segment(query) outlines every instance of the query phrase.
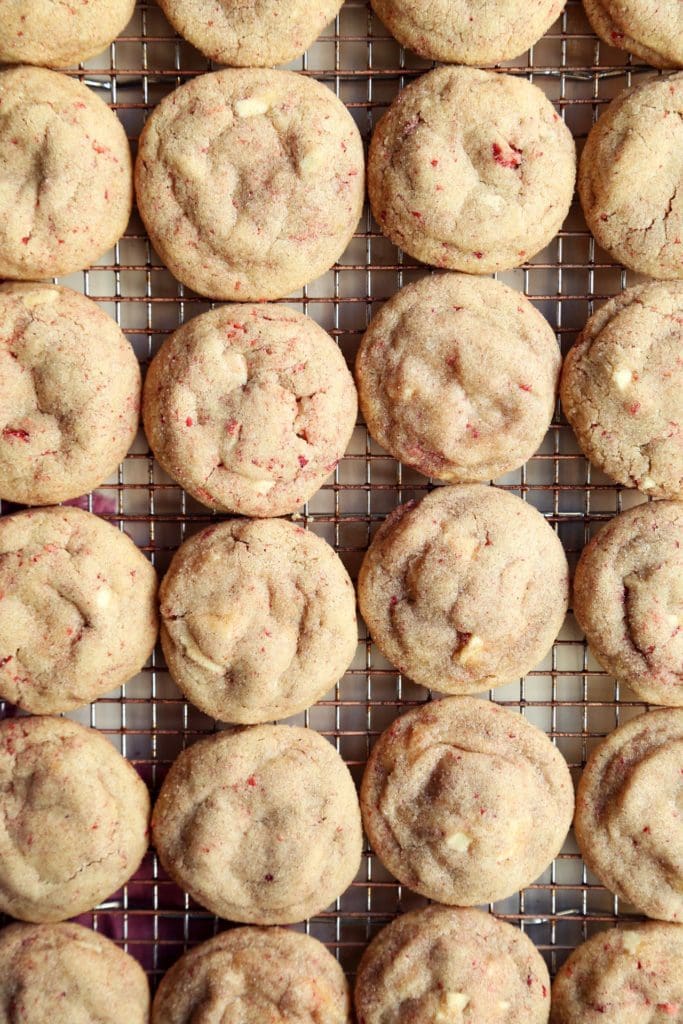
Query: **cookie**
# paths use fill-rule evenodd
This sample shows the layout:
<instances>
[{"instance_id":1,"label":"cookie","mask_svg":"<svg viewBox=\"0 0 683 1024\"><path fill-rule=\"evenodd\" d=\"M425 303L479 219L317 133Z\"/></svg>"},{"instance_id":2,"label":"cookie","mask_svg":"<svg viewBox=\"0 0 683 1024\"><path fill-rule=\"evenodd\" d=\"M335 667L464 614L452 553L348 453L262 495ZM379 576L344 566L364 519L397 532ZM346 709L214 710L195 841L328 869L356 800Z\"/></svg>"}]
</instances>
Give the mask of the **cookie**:
<instances>
[{"instance_id":1,"label":"cookie","mask_svg":"<svg viewBox=\"0 0 683 1024\"><path fill-rule=\"evenodd\" d=\"M146 851L150 800L146 787L135 770L100 733L63 718L33 717L0 721L0 911L20 919L35 922L59 921L87 912L119 888L135 873Z\"/></svg>"},{"instance_id":2,"label":"cookie","mask_svg":"<svg viewBox=\"0 0 683 1024\"><path fill-rule=\"evenodd\" d=\"M140 369L132 347L115 322L88 298L69 289L43 284L0 284L0 498L21 504L44 505L74 498L92 490L113 473L127 453L138 431L141 387Z\"/></svg>"},{"instance_id":3,"label":"cookie","mask_svg":"<svg viewBox=\"0 0 683 1024\"><path fill-rule=\"evenodd\" d=\"M132 162L128 140L116 115L94 92L74 78L41 68L21 66L0 72L0 206L4 212L0 225L0 278L29 280L68 274L91 266L122 237L131 215L133 191Z\"/></svg>"},{"instance_id":4,"label":"cookie","mask_svg":"<svg viewBox=\"0 0 683 1024\"><path fill-rule=\"evenodd\" d=\"M344 0L290 0L286 5L279 0L262 0L257 4L246 4L231 0L160 0L160 6L175 29L198 49L213 60L223 64L241 67L258 67L289 62L304 53L336 16Z\"/></svg>"},{"instance_id":5,"label":"cookie","mask_svg":"<svg viewBox=\"0 0 683 1024\"><path fill-rule=\"evenodd\" d=\"M639 716L615 729L591 754L578 786L575 833L585 862L606 887L649 917L669 921L683 921L683 827L680 814L681 796L683 792L683 709L662 709Z\"/></svg>"},{"instance_id":6,"label":"cookie","mask_svg":"<svg viewBox=\"0 0 683 1024\"><path fill-rule=\"evenodd\" d=\"M357 397L353 381L338 346L313 320L287 307L268 305L226 305L191 320L169 337L153 360L146 376L143 409L145 432L155 456L167 473L195 498L212 508L252 516L278 516L294 512L320 488L344 453L356 423Z\"/></svg>"},{"instance_id":7,"label":"cookie","mask_svg":"<svg viewBox=\"0 0 683 1024\"><path fill-rule=\"evenodd\" d=\"M176 553L161 586L162 645L170 672L188 699L211 717L246 725L291 716L312 705L342 677L356 652L357 640L354 587L339 557L323 538L283 520L231 520L208 528L186 541Z\"/></svg>"},{"instance_id":8,"label":"cookie","mask_svg":"<svg viewBox=\"0 0 683 1024\"><path fill-rule=\"evenodd\" d=\"M481 274L518 267L550 243L559 230L569 210L574 190L576 161L575 144L568 129L542 92L523 78L462 67L445 67L431 71L403 90L377 126L370 147L368 181L372 211L383 232L410 256L438 267Z\"/></svg>"},{"instance_id":9,"label":"cookie","mask_svg":"<svg viewBox=\"0 0 683 1024\"><path fill-rule=\"evenodd\" d=\"M433 906L404 914L379 932L364 953L357 975L355 1001L359 1024L446 1024L463 1021L473 1024L503 1021L507 1024L547 1024L550 1001L550 981L545 963L529 938L518 929L478 910Z\"/></svg>"},{"instance_id":10,"label":"cookie","mask_svg":"<svg viewBox=\"0 0 683 1024\"><path fill-rule=\"evenodd\" d=\"M59 713L84 705L131 679L141 668L154 648L157 636L156 571L126 534L86 511L71 507L54 507L0 517L0 697L32 713Z\"/></svg>"},{"instance_id":11,"label":"cookie","mask_svg":"<svg viewBox=\"0 0 683 1024\"><path fill-rule=\"evenodd\" d=\"M573 785L566 761L545 734L516 713L474 698L453 697L423 705L404 714L383 732L370 754L361 789L361 805L364 827L375 853L390 872L404 885L439 903L470 906L503 900L537 879L560 852L571 824L574 808Z\"/></svg>"},{"instance_id":12,"label":"cookie","mask_svg":"<svg viewBox=\"0 0 683 1024\"><path fill-rule=\"evenodd\" d=\"M556 338L547 321L523 295L494 280L455 274L430 276L406 287L386 303L372 321L362 341L355 366L362 412L372 437L400 461L433 478L454 482L489 480L521 466L539 448L553 416L561 359Z\"/></svg>"},{"instance_id":13,"label":"cookie","mask_svg":"<svg viewBox=\"0 0 683 1024\"><path fill-rule=\"evenodd\" d=\"M217 1021L239 1020L240 1024L262 1024L266 1021L300 1024L351 1024L349 990L344 974L338 962L319 941L308 935L279 928L263 929L242 926L222 933L192 949L179 960L162 979L154 1000L151 1024L187 1024L211 1017Z\"/></svg>"},{"instance_id":14,"label":"cookie","mask_svg":"<svg viewBox=\"0 0 683 1024\"><path fill-rule=\"evenodd\" d=\"M377 647L398 669L416 682L444 693L476 693L520 678L538 664L551 647L563 623L568 603L568 565L558 537L535 508L510 493L479 485L437 488L419 503L410 502L396 509L379 528L361 566L358 584L359 607Z\"/></svg>"},{"instance_id":15,"label":"cookie","mask_svg":"<svg viewBox=\"0 0 683 1024\"><path fill-rule=\"evenodd\" d=\"M583 551L575 572L573 608L575 617L585 633L593 653L604 668L649 703L683 706L683 525L683 503L659 501L645 504L622 513L605 525Z\"/></svg>"},{"instance_id":16,"label":"cookie","mask_svg":"<svg viewBox=\"0 0 683 1024\"><path fill-rule=\"evenodd\" d=\"M57 68L73 66L99 53L113 41L125 27L133 15L136 0L89 0L78 5L64 3L60 0L2 0L1 10L3 23L3 34L0 38L0 63L45 65Z\"/></svg>"},{"instance_id":17,"label":"cookie","mask_svg":"<svg viewBox=\"0 0 683 1024\"><path fill-rule=\"evenodd\" d=\"M607 44L632 54L654 67L663 68L677 67L683 64L683 15L678 0L583 0L586 15L595 33Z\"/></svg>"},{"instance_id":18,"label":"cookie","mask_svg":"<svg viewBox=\"0 0 683 1024\"><path fill-rule=\"evenodd\" d=\"M584 452L591 462L619 483L656 497L674 498L683 495L683 361L680 356L683 344L683 282L650 282L627 290L615 297L591 317L567 357L562 373L561 394L563 409Z\"/></svg>"},{"instance_id":19,"label":"cookie","mask_svg":"<svg viewBox=\"0 0 683 1024\"><path fill-rule=\"evenodd\" d=\"M626 928L598 932L576 949L560 969L552 988L551 1024L584 1024L598 1019L606 1024L625 1024L632 1021L672 1021L676 1024L683 1022L683 927L675 924L651 923L630 925Z\"/></svg>"},{"instance_id":20,"label":"cookie","mask_svg":"<svg viewBox=\"0 0 683 1024\"><path fill-rule=\"evenodd\" d=\"M364 201L364 155L359 131L343 104L322 84L291 72L251 69L231 70L195 77L161 101L148 120L141 137L136 168L137 204L155 249L175 276L198 293L217 299L244 301L282 298L328 271L345 250L358 224Z\"/></svg>"},{"instance_id":21,"label":"cookie","mask_svg":"<svg viewBox=\"0 0 683 1024\"><path fill-rule=\"evenodd\" d=\"M63 923L46 925L15 924L0 930L0 1024L78 1024L89 1021L105 1024L148 1024L150 997L147 979L138 962L103 935L76 924Z\"/></svg>"},{"instance_id":22,"label":"cookie","mask_svg":"<svg viewBox=\"0 0 683 1024\"><path fill-rule=\"evenodd\" d=\"M494 0L482 6L477 0L412 0L371 0L375 12L401 44L427 59L469 65L494 64L520 56L540 39L562 12L566 0L536 0L531 4L520 5L517 0Z\"/></svg>"},{"instance_id":23,"label":"cookie","mask_svg":"<svg viewBox=\"0 0 683 1024\"><path fill-rule=\"evenodd\" d=\"M586 221L597 242L613 258L632 270L660 279L683 278L683 177L679 157L683 141L683 73L644 81L621 93L612 101L591 130L582 154L579 169L579 193Z\"/></svg>"},{"instance_id":24,"label":"cookie","mask_svg":"<svg viewBox=\"0 0 683 1024\"><path fill-rule=\"evenodd\" d=\"M360 865L362 833L358 800L351 775L333 746L315 731L296 727L262 725L234 732L220 732L198 742L183 752L171 767L154 809L152 821L154 844L166 872L201 905L227 920L259 924L295 923L323 911L349 887Z\"/></svg>"}]
</instances>

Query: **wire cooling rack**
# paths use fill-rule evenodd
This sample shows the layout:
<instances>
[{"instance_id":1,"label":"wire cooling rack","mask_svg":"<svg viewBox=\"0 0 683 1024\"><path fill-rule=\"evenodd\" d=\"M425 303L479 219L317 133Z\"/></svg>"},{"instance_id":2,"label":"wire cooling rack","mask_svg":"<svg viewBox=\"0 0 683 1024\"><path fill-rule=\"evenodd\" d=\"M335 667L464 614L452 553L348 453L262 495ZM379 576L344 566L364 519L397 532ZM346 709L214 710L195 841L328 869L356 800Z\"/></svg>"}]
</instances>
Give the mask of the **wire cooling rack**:
<instances>
[{"instance_id":1,"label":"wire cooling rack","mask_svg":"<svg viewBox=\"0 0 683 1024\"><path fill-rule=\"evenodd\" d=\"M577 775L590 749L619 723L642 712L643 705L598 668L570 614L550 655L521 682L496 690L491 699L517 709L551 735ZM61 280L95 299L120 323L144 366L170 331L211 306L176 283L153 251L136 214L122 240L95 268ZM364 0L347 0L333 26L292 68L322 80L347 104L365 138L400 88L430 66L394 43ZM179 696L158 649L142 673L116 693L71 716L104 732L135 765L155 795L168 767L184 746L218 727ZM334 545L354 577L375 528L395 505L426 492L431 483L387 456L358 423L348 453L326 485L302 511L302 522ZM605 104L636 76L650 71L596 40L577 0L570 0L564 14L533 50L507 67L539 85L556 104L580 145ZM126 127L134 148L148 111L175 86L213 66L188 44L178 40L154 2L141 0L126 31L102 57L73 72L108 99ZM641 498L618 489L586 463L558 410L541 450L522 469L495 482L538 507L560 535L572 563L597 526ZM133 881L94 912L79 919L120 942L146 967L153 983L188 948L226 926L192 902L166 877L151 850ZM429 272L402 255L380 232L367 211L340 265L287 302L314 318L333 335L350 363L372 313L403 285ZM528 296L550 321L565 352L595 305L634 281L594 244L576 202L559 237L527 266L499 277ZM83 503L127 531L163 574L177 545L215 517L163 475L141 434L116 475ZM632 911L590 878L570 837L561 855L538 883L492 908L497 915L521 925L543 952L553 972L577 943ZM358 651L350 671L326 698L292 722L309 725L332 740L359 781L372 740L405 708L430 698L428 692L401 678L372 645L361 623ZM302 926L328 945L351 975L369 938L395 915L425 902L393 880L367 850L357 879L334 907ZM17 713L0 703L0 717Z\"/></svg>"}]
</instances>

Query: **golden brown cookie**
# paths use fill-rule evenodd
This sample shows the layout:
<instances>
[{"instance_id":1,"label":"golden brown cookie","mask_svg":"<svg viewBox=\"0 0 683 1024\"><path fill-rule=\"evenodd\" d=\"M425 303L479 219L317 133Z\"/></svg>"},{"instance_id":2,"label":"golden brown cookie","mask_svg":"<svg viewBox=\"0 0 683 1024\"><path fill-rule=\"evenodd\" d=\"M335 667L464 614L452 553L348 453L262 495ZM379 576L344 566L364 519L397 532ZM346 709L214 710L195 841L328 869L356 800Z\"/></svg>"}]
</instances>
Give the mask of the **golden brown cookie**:
<instances>
[{"instance_id":1,"label":"golden brown cookie","mask_svg":"<svg viewBox=\"0 0 683 1024\"><path fill-rule=\"evenodd\" d=\"M44 65L57 68L73 66L99 53L113 41L126 26L134 12L135 0L83 0L79 3L65 3L60 0L0 0L0 13L3 29L0 38L0 63Z\"/></svg>"},{"instance_id":2,"label":"golden brown cookie","mask_svg":"<svg viewBox=\"0 0 683 1024\"><path fill-rule=\"evenodd\" d=\"M295 923L322 911L348 888L358 870L363 842L358 799L351 775L333 746L316 731L296 727L260 725L234 732L220 732L196 743L178 757L167 776L154 809L152 823L155 848L167 873L201 905L227 920L258 924Z\"/></svg>"},{"instance_id":3,"label":"golden brown cookie","mask_svg":"<svg viewBox=\"0 0 683 1024\"><path fill-rule=\"evenodd\" d=\"M606 887L650 917L667 921L683 921L683 823L680 810L683 797L683 709L661 709L637 717L616 729L591 754L578 786L575 832L585 862Z\"/></svg>"}]
</instances>

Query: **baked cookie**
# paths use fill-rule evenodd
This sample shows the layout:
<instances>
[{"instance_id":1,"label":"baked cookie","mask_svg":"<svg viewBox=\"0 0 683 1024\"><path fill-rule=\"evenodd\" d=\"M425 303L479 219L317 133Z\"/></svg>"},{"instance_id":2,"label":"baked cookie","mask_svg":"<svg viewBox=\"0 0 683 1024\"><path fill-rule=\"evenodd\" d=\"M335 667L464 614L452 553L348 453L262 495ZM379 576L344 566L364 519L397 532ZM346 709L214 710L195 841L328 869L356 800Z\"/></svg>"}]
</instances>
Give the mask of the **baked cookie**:
<instances>
[{"instance_id":1,"label":"baked cookie","mask_svg":"<svg viewBox=\"0 0 683 1024\"><path fill-rule=\"evenodd\" d=\"M209 507L251 516L278 516L294 512L320 488L344 453L356 423L357 397L353 381L338 346L313 320L287 307L268 305L226 305L191 320L169 337L153 360L146 376L143 409L146 435L159 463L183 488Z\"/></svg>"},{"instance_id":2,"label":"baked cookie","mask_svg":"<svg viewBox=\"0 0 683 1024\"><path fill-rule=\"evenodd\" d=\"M162 645L170 672L187 697L206 714L221 720L247 724L292 716L313 704L341 678L355 654L357 639L354 587L339 557L321 537L283 520L233 520L212 526L185 542L176 553L161 586Z\"/></svg>"},{"instance_id":3,"label":"baked cookie","mask_svg":"<svg viewBox=\"0 0 683 1024\"><path fill-rule=\"evenodd\" d=\"M679 157L683 141L683 73L647 80L621 93L610 104L590 132L581 157L579 172L579 193L586 221L598 244L614 258L632 270L657 278L670 279L683 277L683 173Z\"/></svg>"},{"instance_id":4,"label":"baked cookie","mask_svg":"<svg viewBox=\"0 0 683 1024\"><path fill-rule=\"evenodd\" d=\"M360 1024L445 1024L463 1021L473 1024L503 1021L507 1024L547 1024L550 1002L550 981L544 961L529 938L518 929L478 910L433 906L404 914L382 929L365 951L358 970L355 992L356 1010Z\"/></svg>"},{"instance_id":5,"label":"baked cookie","mask_svg":"<svg viewBox=\"0 0 683 1024\"><path fill-rule=\"evenodd\" d=\"M123 885L135 873L147 849L150 800L146 787L134 769L100 733L63 718L33 717L0 721L0 911L20 919L37 922L59 921L85 913Z\"/></svg>"},{"instance_id":6,"label":"baked cookie","mask_svg":"<svg viewBox=\"0 0 683 1024\"><path fill-rule=\"evenodd\" d=\"M660 68L671 68L683 65L683 11L678 0L583 0L587 17L595 33L607 44L633 54L650 65Z\"/></svg>"},{"instance_id":7,"label":"baked cookie","mask_svg":"<svg viewBox=\"0 0 683 1024\"><path fill-rule=\"evenodd\" d=\"M683 706L683 522L683 503L658 501L641 505L619 515L602 528L583 551L575 572L573 609L576 618L585 633L593 653L603 667L618 679L627 684L644 700L655 704Z\"/></svg>"},{"instance_id":8,"label":"baked cookie","mask_svg":"<svg viewBox=\"0 0 683 1024\"><path fill-rule=\"evenodd\" d=\"M469 65L495 64L521 55L539 40L562 13L566 0L535 0L530 4L519 5L518 0L494 0L482 6L479 0L408 0L371 0L374 10L401 44L427 59Z\"/></svg>"},{"instance_id":9,"label":"baked cookie","mask_svg":"<svg viewBox=\"0 0 683 1024\"><path fill-rule=\"evenodd\" d=\"M362 341L355 366L362 412L372 437L396 458L428 476L452 482L488 480L519 467L538 449L553 417L561 359L556 337L546 320L522 294L495 280L452 274L430 276L407 286L385 304L372 321Z\"/></svg>"},{"instance_id":10,"label":"baked cookie","mask_svg":"<svg viewBox=\"0 0 683 1024\"><path fill-rule=\"evenodd\" d=\"M567 357L562 373L561 392L562 406L582 448L590 461L619 483L657 497L675 498L683 494L683 282L650 282L627 290L615 297L591 317Z\"/></svg>"},{"instance_id":11,"label":"baked cookie","mask_svg":"<svg viewBox=\"0 0 683 1024\"><path fill-rule=\"evenodd\" d=\"M328 88L316 81L290 72L252 69L228 70L196 77L162 100L147 122L140 141L136 169L137 205L157 252L178 279L201 294L212 298L242 301L285 297L330 269L350 242L362 212L364 196L364 160L362 140L350 113Z\"/></svg>"},{"instance_id":12,"label":"baked cookie","mask_svg":"<svg viewBox=\"0 0 683 1024\"><path fill-rule=\"evenodd\" d=\"M258 67L289 62L304 53L336 16L344 0L289 0L285 5L279 0L261 0L257 3L246 4L236 0L159 0L160 6L175 29L208 57L223 64L241 67Z\"/></svg>"},{"instance_id":13,"label":"baked cookie","mask_svg":"<svg viewBox=\"0 0 683 1024\"><path fill-rule=\"evenodd\" d=\"M545 734L516 713L474 698L453 697L423 705L404 714L383 732L370 754L361 789L361 808L365 830L377 856L400 882L430 899L450 905L471 906L503 899L532 883L559 854L572 821L574 809L573 785L566 761Z\"/></svg>"},{"instance_id":14,"label":"baked cookie","mask_svg":"<svg viewBox=\"0 0 683 1024\"><path fill-rule=\"evenodd\" d=\"M217 915L232 921L262 924L296 923L325 909L349 887L360 865L362 834L358 797L351 776L335 748L316 731L296 727L263 725L233 732L220 732L198 742L183 752L171 767L154 809L152 823L155 847L166 872L199 903Z\"/></svg>"},{"instance_id":15,"label":"baked cookie","mask_svg":"<svg viewBox=\"0 0 683 1024\"><path fill-rule=\"evenodd\" d=\"M344 974L338 962L319 941L308 935L279 928L264 929L242 926L220 934L187 952L162 979L153 1003L152 1024L191 1024L202 1019L220 1021L239 1020L240 1024L284 1024L351 1024L349 990Z\"/></svg>"},{"instance_id":16,"label":"baked cookie","mask_svg":"<svg viewBox=\"0 0 683 1024\"><path fill-rule=\"evenodd\" d=\"M68 274L92 265L123 236L132 210L132 164L129 145L122 124L101 98L76 79L41 68L23 66L0 71L0 207L4 212L0 224L0 278L29 280Z\"/></svg>"},{"instance_id":17,"label":"baked cookie","mask_svg":"<svg viewBox=\"0 0 683 1024\"><path fill-rule=\"evenodd\" d=\"M141 382L140 367L131 346L115 322L90 299L71 290L45 284L0 284L0 498L22 504L44 505L76 497L92 490L108 477L123 460L138 432Z\"/></svg>"},{"instance_id":18,"label":"baked cookie","mask_svg":"<svg viewBox=\"0 0 683 1024\"><path fill-rule=\"evenodd\" d=\"M623 929L613 929L595 934L575 950L560 969L552 988L551 1024L585 1024L589 1021L599 1020L605 1024L625 1024L638 1021L672 1021L676 1024L683 1022L683 925L649 923L629 925Z\"/></svg>"},{"instance_id":19,"label":"baked cookie","mask_svg":"<svg viewBox=\"0 0 683 1024\"><path fill-rule=\"evenodd\" d=\"M103 935L76 924L64 923L45 925L15 924L0 930L0 1024L78 1024L96 1021L101 1024L148 1024L150 999L147 977L138 962Z\"/></svg>"},{"instance_id":20,"label":"baked cookie","mask_svg":"<svg viewBox=\"0 0 683 1024\"><path fill-rule=\"evenodd\" d=\"M92 0L79 4L66 4L61 0L0 0L0 13L3 24L3 33L0 37L0 63L45 65L57 68L73 66L99 53L113 41L126 26L134 12L135 0Z\"/></svg>"},{"instance_id":21,"label":"baked cookie","mask_svg":"<svg viewBox=\"0 0 683 1024\"><path fill-rule=\"evenodd\" d=\"M0 517L0 696L30 713L57 713L80 707L127 681L138 672L155 647L158 626L156 601L157 579L153 566L126 534L91 513L72 507L54 507Z\"/></svg>"},{"instance_id":22,"label":"baked cookie","mask_svg":"<svg viewBox=\"0 0 683 1024\"><path fill-rule=\"evenodd\" d=\"M607 888L648 916L659 920L678 921L683 920L683 827L680 810L683 793L683 709L662 709L639 716L616 729L591 754L578 786L575 825L575 833L585 862Z\"/></svg>"},{"instance_id":23,"label":"baked cookie","mask_svg":"<svg viewBox=\"0 0 683 1024\"><path fill-rule=\"evenodd\" d=\"M480 485L438 488L417 504L410 502L394 510L378 530L361 566L358 584L359 608L380 651L402 672L421 685L446 693L476 693L517 679L532 669L547 653L562 626L568 603L568 564L558 537L535 508L510 493Z\"/></svg>"},{"instance_id":24,"label":"baked cookie","mask_svg":"<svg viewBox=\"0 0 683 1024\"><path fill-rule=\"evenodd\" d=\"M521 78L463 67L442 67L428 73L402 91L377 126L370 147L368 181L372 211L383 232L409 255L433 266L482 274L518 267L546 246L557 234L569 210L574 190L576 167L575 144L568 129L540 89Z\"/></svg>"}]
</instances>

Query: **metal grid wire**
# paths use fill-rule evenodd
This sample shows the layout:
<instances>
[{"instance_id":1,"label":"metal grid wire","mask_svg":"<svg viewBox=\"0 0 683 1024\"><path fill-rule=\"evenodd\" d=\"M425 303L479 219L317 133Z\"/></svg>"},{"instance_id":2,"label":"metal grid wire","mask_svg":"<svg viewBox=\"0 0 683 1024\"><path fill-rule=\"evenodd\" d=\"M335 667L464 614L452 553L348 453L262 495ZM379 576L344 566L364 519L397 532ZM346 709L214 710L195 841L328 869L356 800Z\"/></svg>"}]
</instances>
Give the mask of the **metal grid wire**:
<instances>
[{"instance_id":1,"label":"metal grid wire","mask_svg":"<svg viewBox=\"0 0 683 1024\"><path fill-rule=\"evenodd\" d=\"M521 712L555 739L576 776L594 744L619 723L643 711L643 705L598 668L571 616L545 662L517 684L497 689L490 697ZM153 251L136 214L124 238L96 267L60 281L98 300L127 333L144 367L170 331L211 306L176 283ZM348 105L365 139L399 89L430 66L397 46L363 0L347 0L333 26L292 68L322 80ZM218 727L180 697L157 650L144 671L120 691L71 716L104 732L135 765L155 795L169 765L186 744ZM375 527L395 505L424 493L431 483L387 456L358 423L348 453L327 485L303 509L301 521L334 545L354 577ZM556 104L580 145L605 104L645 69L595 40L578 0L570 0L562 18L531 51L507 67L538 84ZM105 55L74 73L110 100L135 144L147 114L171 89L213 65L175 35L152 0L139 0L133 21ZM560 535L572 564L596 526L641 498L618 489L586 463L558 410L541 450L522 469L495 482L538 506ZM165 875L151 850L135 878L98 910L79 919L122 943L144 965L154 983L185 949L226 926L187 898ZM350 363L372 313L404 284L429 272L402 255L380 232L367 211L340 265L287 302L313 317L334 336ZM528 296L550 321L565 352L594 306L635 280L597 248L575 203L563 231L551 245L522 269L497 276ZM118 474L86 499L87 507L125 529L163 574L175 549L185 538L215 517L162 474L141 434ZM521 925L543 952L553 972L576 944L629 911L588 875L572 838L539 883L492 907L497 915ZM380 655L361 626L358 650L351 669L328 697L291 721L312 726L333 741L358 782L372 741L403 709L432 696L399 675ZM356 881L332 909L302 926L328 945L351 975L369 938L398 913L425 903L393 880L368 850ZM16 711L0 704L0 718Z\"/></svg>"}]
</instances>

